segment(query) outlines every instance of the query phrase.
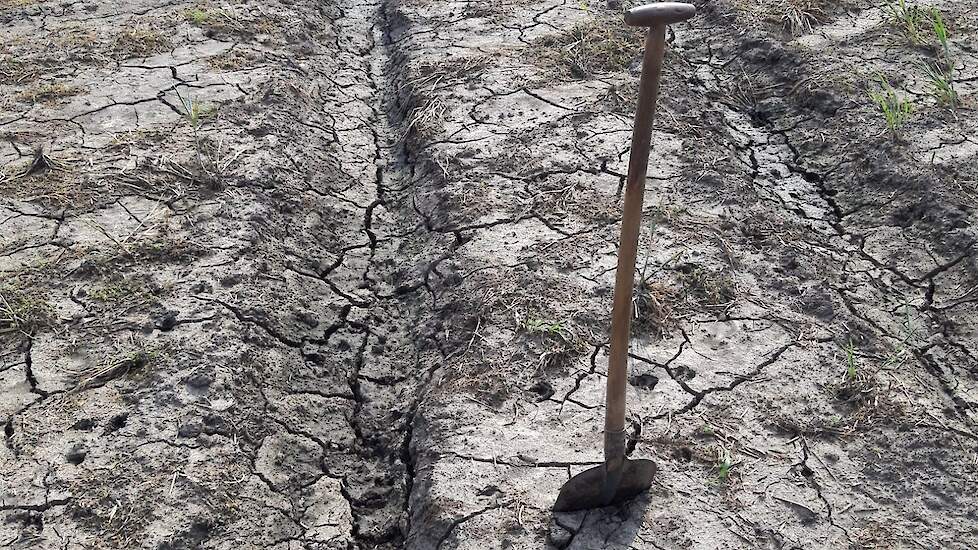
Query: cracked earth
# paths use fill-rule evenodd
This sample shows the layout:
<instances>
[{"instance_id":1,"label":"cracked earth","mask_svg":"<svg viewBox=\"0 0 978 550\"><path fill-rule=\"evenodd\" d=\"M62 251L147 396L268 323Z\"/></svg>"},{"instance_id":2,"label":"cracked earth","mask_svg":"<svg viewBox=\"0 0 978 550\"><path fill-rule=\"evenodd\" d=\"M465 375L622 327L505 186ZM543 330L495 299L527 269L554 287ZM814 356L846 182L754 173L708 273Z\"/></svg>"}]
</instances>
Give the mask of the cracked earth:
<instances>
[{"instance_id":1,"label":"cracked earth","mask_svg":"<svg viewBox=\"0 0 978 550\"><path fill-rule=\"evenodd\" d=\"M978 81L978 17L965 0L936 3L950 24L961 103L954 112L932 100L921 63L937 49L909 44L880 5L861 0L825 4L810 28L786 33L775 1L702 0L695 19L672 28L653 143L636 287L629 384L629 453L660 465L651 492L621 507L556 515L549 510L563 481L601 460L604 377L621 197L637 85L641 35L623 28L618 8L570 1L289 0L221 2L0 0L0 423L0 545L7 548L505 549L978 548L978 239L974 83ZM865 90L883 73L915 102L899 140L890 135Z\"/></svg>"}]
</instances>

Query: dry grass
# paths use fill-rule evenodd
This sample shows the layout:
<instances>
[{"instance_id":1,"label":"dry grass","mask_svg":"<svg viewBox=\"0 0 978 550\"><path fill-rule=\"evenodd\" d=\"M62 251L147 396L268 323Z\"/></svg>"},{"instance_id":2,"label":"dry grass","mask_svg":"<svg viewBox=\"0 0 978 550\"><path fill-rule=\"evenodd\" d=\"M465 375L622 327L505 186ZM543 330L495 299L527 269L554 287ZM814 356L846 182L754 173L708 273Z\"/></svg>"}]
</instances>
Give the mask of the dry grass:
<instances>
[{"instance_id":1,"label":"dry grass","mask_svg":"<svg viewBox=\"0 0 978 550\"><path fill-rule=\"evenodd\" d=\"M18 85L34 81L42 74L45 63L25 60L23 55L18 53L17 43L24 43L16 38L10 38L4 43L0 43L0 84Z\"/></svg>"},{"instance_id":2,"label":"dry grass","mask_svg":"<svg viewBox=\"0 0 978 550\"><path fill-rule=\"evenodd\" d=\"M142 349L135 350L103 361L93 368L83 371L73 373L78 381L75 388L71 391L75 392L102 386L115 379L124 377L148 368L156 357L156 353Z\"/></svg>"},{"instance_id":3,"label":"dry grass","mask_svg":"<svg viewBox=\"0 0 978 550\"><path fill-rule=\"evenodd\" d=\"M41 329L52 324L55 318L54 310L48 303L40 292L32 288L26 288L17 284L13 281L5 281L0 288L0 335L11 333L20 333L32 335Z\"/></svg>"},{"instance_id":4,"label":"dry grass","mask_svg":"<svg viewBox=\"0 0 978 550\"><path fill-rule=\"evenodd\" d=\"M92 190L86 188L83 181L79 181L71 172L74 160L51 156L43 147L37 149L33 156L20 162L8 164L0 173L0 193L7 197L16 199L60 206L75 206L90 198Z\"/></svg>"},{"instance_id":5,"label":"dry grass","mask_svg":"<svg viewBox=\"0 0 978 550\"><path fill-rule=\"evenodd\" d=\"M532 3L532 0L484 0L476 3L472 2L465 3L462 12L465 18L492 18L497 17L501 14L511 13L516 9Z\"/></svg>"},{"instance_id":6,"label":"dry grass","mask_svg":"<svg viewBox=\"0 0 978 550\"><path fill-rule=\"evenodd\" d=\"M717 271L701 266L689 264L685 264L677 267L678 277L683 287L683 292L688 302L694 305L711 310L725 309L731 305L737 295L737 287L731 275L723 271Z\"/></svg>"},{"instance_id":7,"label":"dry grass","mask_svg":"<svg viewBox=\"0 0 978 550\"><path fill-rule=\"evenodd\" d=\"M7 55L0 59L0 84L21 84L34 80L39 76L41 68L38 64L27 63Z\"/></svg>"},{"instance_id":8,"label":"dry grass","mask_svg":"<svg viewBox=\"0 0 978 550\"><path fill-rule=\"evenodd\" d=\"M823 388L833 399L831 414L827 415L823 412L812 414L813 421L810 428L813 434L847 437L876 425L893 424L908 414L907 406L899 400L903 393L893 382L886 382L878 366L870 357L859 354L851 343L841 349L830 363L830 368L839 372L839 376L825 384Z\"/></svg>"},{"instance_id":9,"label":"dry grass","mask_svg":"<svg viewBox=\"0 0 978 550\"><path fill-rule=\"evenodd\" d=\"M85 91L79 87L58 82L36 85L17 94L17 99L23 102L36 103L42 103L48 105L52 105L58 102L75 96Z\"/></svg>"},{"instance_id":10,"label":"dry grass","mask_svg":"<svg viewBox=\"0 0 978 550\"><path fill-rule=\"evenodd\" d=\"M66 61L81 63L104 64L111 60L99 49L100 39L97 29L79 24L60 30L52 39L50 45L51 53L56 55Z\"/></svg>"},{"instance_id":11,"label":"dry grass","mask_svg":"<svg viewBox=\"0 0 978 550\"><path fill-rule=\"evenodd\" d=\"M407 131L413 130L420 133L430 134L438 129L439 123L443 121L445 115L449 110L449 104L444 98L438 97L434 97L421 106L413 109L408 117L408 122Z\"/></svg>"},{"instance_id":12,"label":"dry grass","mask_svg":"<svg viewBox=\"0 0 978 550\"><path fill-rule=\"evenodd\" d=\"M777 0L773 2L762 0L743 0L739 2L741 10L763 21L780 26L785 33L791 36L800 36L811 33L817 26L830 20L828 11L833 8L843 6L847 2L840 2L833 0Z\"/></svg>"},{"instance_id":13,"label":"dry grass","mask_svg":"<svg viewBox=\"0 0 978 550\"><path fill-rule=\"evenodd\" d=\"M0 193L9 198L48 205L62 207L79 206L90 196L78 183L61 171L48 171L32 174L17 173L18 169L13 169L8 173L0 178Z\"/></svg>"},{"instance_id":14,"label":"dry grass","mask_svg":"<svg viewBox=\"0 0 978 550\"><path fill-rule=\"evenodd\" d=\"M599 96L598 102L604 105L612 112L620 113L630 117L634 111L638 98L638 90L636 86L621 86L613 83L606 91Z\"/></svg>"},{"instance_id":15,"label":"dry grass","mask_svg":"<svg viewBox=\"0 0 978 550\"><path fill-rule=\"evenodd\" d=\"M451 329L453 338L458 338L460 345L451 352L447 376L439 383L440 391L463 394L469 399L487 406L499 406L510 396L527 391L538 394L534 387L543 389L547 386L539 382L549 380L553 373L582 367L581 363L597 338L588 326L587 315L580 311L568 312L548 294L553 289L531 272L524 277L501 273L473 274L466 281L473 286L459 312L466 312L456 318Z\"/></svg>"},{"instance_id":16,"label":"dry grass","mask_svg":"<svg viewBox=\"0 0 978 550\"><path fill-rule=\"evenodd\" d=\"M528 50L533 57L532 62L547 67L556 67L559 74L576 78L585 78L596 75L626 70L638 56L643 44L643 34L641 30L624 24L620 16L597 16L578 23L566 32L553 36L545 37L537 41L536 47Z\"/></svg>"},{"instance_id":17,"label":"dry grass","mask_svg":"<svg viewBox=\"0 0 978 550\"><path fill-rule=\"evenodd\" d=\"M171 134L166 131L155 129L139 129L125 132L113 133L111 143L105 148L109 152L126 152L127 156L138 150L143 151L150 149L164 142Z\"/></svg>"},{"instance_id":18,"label":"dry grass","mask_svg":"<svg viewBox=\"0 0 978 550\"><path fill-rule=\"evenodd\" d=\"M111 48L112 56L116 59L121 60L147 57L168 51L172 48L172 43L169 37L156 30L144 28L136 28L123 31L115 36Z\"/></svg>"},{"instance_id":19,"label":"dry grass","mask_svg":"<svg viewBox=\"0 0 978 550\"><path fill-rule=\"evenodd\" d=\"M633 312L634 318L632 324L633 329L654 338L660 339L668 335L670 331L678 326L678 320L674 313L674 304L678 297L676 291L662 283L642 279L636 286L633 299Z\"/></svg>"},{"instance_id":20,"label":"dry grass","mask_svg":"<svg viewBox=\"0 0 978 550\"><path fill-rule=\"evenodd\" d=\"M261 58L259 54L249 51L245 51L238 49L233 49L226 52L207 58L207 63L213 68L224 71L234 71L254 67Z\"/></svg>"},{"instance_id":21,"label":"dry grass","mask_svg":"<svg viewBox=\"0 0 978 550\"><path fill-rule=\"evenodd\" d=\"M88 293L88 298L94 302L93 307L100 309L123 309L127 310L152 306L156 304L156 300L150 287L144 278L138 277L127 277L114 280L105 285L95 289Z\"/></svg>"},{"instance_id":22,"label":"dry grass","mask_svg":"<svg viewBox=\"0 0 978 550\"><path fill-rule=\"evenodd\" d=\"M0 0L0 9L5 9L21 7L25 7L33 4L37 4L39 0Z\"/></svg>"},{"instance_id":23,"label":"dry grass","mask_svg":"<svg viewBox=\"0 0 978 550\"><path fill-rule=\"evenodd\" d=\"M585 352L587 347L584 341L580 336L580 331L571 321L552 321L540 316L532 314L521 319L521 327L524 332L531 337L532 347L539 351L538 365L542 371L565 366Z\"/></svg>"},{"instance_id":24,"label":"dry grass","mask_svg":"<svg viewBox=\"0 0 978 550\"><path fill-rule=\"evenodd\" d=\"M130 443L129 452L110 454L105 468L81 468L73 481L74 495L68 510L77 513L78 523L90 532L99 533L99 548L131 549L146 545L147 538L152 536L151 525L158 524L160 505L177 510L176 521L190 529L217 524L231 524L242 509L251 509L260 506L241 496L242 480L249 477L249 463L223 453L200 459L167 441ZM178 531L169 537L169 541L184 542ZM161 548L171 547L164 543Z\"/></svg>"},{"instance_id":25,"label":"dry grass","mask_svg":"<svg viewBox=\"0 0 978 550\"><path fill-rule=\"evenodd\" d=\"M676 273L674 282L652 280L652 276L643 274L635 287L633 298L633 329L653 338L662 338L668 336L672 330L680 326L682 319L696 312L706 311L718 314L728 309L733 303L738 293L734 279L728 271L715 270L699 265L684 263L670 269Z\"/></svg>"},{"instance_id":26,"label":"dry grass","mask_svg":"<svg viewBox=\"0 0 978 550\"><path fill-rule=\"evenodd\" d=\"M437 130L450 108L449 101L437 95L440 90L456 87L477 75L487 67L489 60L488 56L473 56L460 60L445 60L434 63L426 63L412 69L400 88L408 88L415 96L427 99L421 105L414 108L407 117L407 131L413 131L429 134Z\"/></svg>"},{"instance_id":27,"label":"dry grass","mask_svg":"<svg viewBox=\"0 0 978 550\"><path fill-rule=\"evenodd\" d=\"M229 9L214 8L202 5L197 7L183 11L180 19L194 26L204 29L210 34L228 34L249 37L261 34L277 35L281 33L282 27L277 21L267 16L254 17L249 14L240 14Z\"/></svg>"},{"instance_id":28,"label":"dry grass","mask_svg":"<svg viewBox=\"0 0 978 550\"><path fill-rule=\"evenodd\" d=\"M865 372L857 372L859 373L848 374L843 377L836 383L831 385L831 389L834 394L841 404L854 408L857 408L863 404L871 402L876 398L877 387L873 376Z\"/></svg>"},{"instance_id":29,"label":"dry grass","mask_svg":"<svg viewBox=\"0 0 978 550\"><path fill-rule=\"evenodd\" d=\"M897 527L891 524L870 521L859 525L851 537L853 550L891 550L895 548L903 548L912 547L909 540L900 531Z\"/></svg>"},{"instance_id":30,"label":"dry grass","mask_svg":"<svg viewBox=\"0 0 978 550\"><path fill-rule=\"evenodd\" d=\"M781 14L780 21L785 31L792 36L800 36L812 32L814 27L826 21L826 15L822 8L825 0L782 0L779 4L778 10Z\"/></svg>"},{"instance_id":31,"label":"dry grass","mask_svg":"<svg viewBox=\"0 0 978 550\"><path fill-rule=\"evenodd\" d=\"M245 149L233 149L230 140L216 139L210 136L196 136L190 151L183 151L178 155L161 157L159 163L160 170L190 184L194 188L198 190L204 189L210 192L217 192L226 189L226 180L232 172L240 156L245 153ZM174 194L183 194L188 190L178 189Z\"/></svg>"},{"instance_id":32,"label":"dry grass","mask_svg":"<svg viewBox=\"0 0 978 550\"><path fill-rule=\"evenodd\" d=\"M402 87L406 86L415 94L431 94L441 89L454 87L480 73L489 65L490 56L471 56L460 60L456 59L444 60L433 63L424 63L412 68Z\"/></svg>"},{"instance_id":33,"label":"dry grass","mask_svg":"<svg viewBox=\"0 0 978 550\"><path fill-rule=\"evenodd\" d=\"M0 50L0 82L15 83L33 80L49 71L51 67L71 66L80 63L100 66L132 58L148 57L169 51L173 46L171 38L166 32L151 27L160 25L152 21L136 24L128 24L122 31L111 33L103 29L78 23L63 26L42 39L27 40L18 37L8 43L8 51Z\"/></svg>"}]
</instances>

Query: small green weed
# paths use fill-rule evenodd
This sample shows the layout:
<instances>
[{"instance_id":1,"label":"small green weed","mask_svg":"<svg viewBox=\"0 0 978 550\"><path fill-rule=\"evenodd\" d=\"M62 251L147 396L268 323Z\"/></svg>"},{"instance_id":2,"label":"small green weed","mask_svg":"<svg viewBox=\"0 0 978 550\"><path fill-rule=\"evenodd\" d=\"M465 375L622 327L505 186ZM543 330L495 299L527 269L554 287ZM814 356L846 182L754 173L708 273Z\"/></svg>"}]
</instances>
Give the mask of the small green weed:
<instances>
[{"instance_id":1,"label":"small green weed","mask_svg":"<svg viewBox=\"0 0 978 550\"><path fill-rule=\"evenodd\" d=\"M725 446L719 446L716 452L716 460L714 465L715 477L716 483L725 484L731 479L734 469L740 462L733 460L732 453Z\"/></svg>"},{"instance_id":2,"label":"small green weed","mask_svg":"<svg viewBox=\"0 0 978 550\"><path fill-rule=\"evenodd\" d=\"M224 171L217 159L205 151L203 140L200 134L200 130L205 120L214 116L217 110L212 106L206 106L198 100L191 97L183 97L178 88L174 87L175 92L180 101L184 116L191 128L194 142L194 151L198 166L190 170L182 167L181 174L189 179L204 182L216 191L222 187L218 176Z\"/></svg>"},{"instance_id":3,"label":"small green weed","mask_svg":"<svg viewBox=\"0 0 978 550\"><path fill-rule=\"evenodd\" d=\"M930 85L930 93L940 105L955 107L958 100L958 95L954 87L954 67L951 65L944 65L937 63L924 63L922 66Z\"/></svg>"},{"instance_id":4,"label":"small green weed","mask_svg":"<svg viewBox=\"0 0 978 550\"><path fill-rule=\"evenodd\" d=\"M908 99L900 98L894 89L885 78L879 75L879 89L869 91L870 99L876 104L883 114L887 128L893 137L898 138L900 130L907 122L912 111L912 104Z\"/></svg>"},{"instance_id":5,"label":"small green weed","mask_svg":"<svg viewBox=\"0 0 978 550\"><path fill-rule=\"evenodd\" d=\"M939 105L945 105L954 108L958 101L958 94L954 87L956 59L950 52L948 29L939 10L935 8L931 12L932 28L940 46L940 50L937 61L923 63L922 67L930 84L930 93L935 98Z\"/></svg>"},{"instance_id":6,"label":"small green weed","mask_svg":"<svg viewBox=\"0 0 978 550\"><path fill-rule=\"evenodd\" d=\"M851 337L842 347L845 371L841 380L833 385L836 397L845 403L856 406L868 401L876 390L872 370L860 364L856 346Z\"/></svg>"},{"instance_id":7,"label":"small green weed","mask_svg":"<svg viewBox=\"0 0 978 550\"><path fill-rule=\"evenodd\" d=\"M178 89L174 88L184 110L184 115L186 119L195 133L199 130L203 123L203 120L213 116L216 110L213 106L206 106L196 99L191 97L184 98Z\"/></svg>"},{"instance_id":8,"label":"small green weed","mask_svg":"<svg viewBox=\"0 0 978 550\"><path fill-rule=\"evenodd\" d=\"M532 316L526 318L521 325L529 335L538 335L542 337L533 347L540 349L539 364L543 369L553 368L568 364L571 360L585 351L584 341L578 336L572 322L564 321L551 321Z\"/></svg>"},{"instance_id":9,"label":"small green weed","mask_svg":"<svg viewBox=\"0 0 978 550\"><path fill-rule=\"evenodd\" d=\"M904 335L894 351L887 357L884 368L888 368L899 365L912 357L912 352L918 339L917 333L919 329L916 325L921 316L914 318L911 314L911 304L905 301L903 305L904 311L904 318L900 325Z\"/></svg>"},{"instance_id":10,"label":"small green weed","mask_svg":"<svg viewBox=\"0 0 978 550\"><path fill-rule=\"evenodd\" d=\"M858 374L858 369L854 343L850 337L850 339L844 349L846 356L846 371L845 378L847 381L851 381L855 380Z\"/></svg>"},{"instance_id":11,"label":"small green weed","mask_svg":"<svg viewBox=\"0 0 978 550\"><path fill-rule=\"evenodd\" d=\"M892 21L895 26L900 29L910 42L915 45L919 45L925 42L923 31L929 18L928 11L917 6L913 5L908 6L905 0L888 0L887 6L892 16Z\"/></svg>"},{"instance_id":12,"label":"small green weed","mask_svg":"<svg viewBox=\"0 0 978 550\"><path fill-rule=\"evenodd\" d=\"M943 20L942 13L936 8L931 9L931 15L932 27L945 56L946 57L950 57L948 40L949 36L947 27Z\"/></svg>"},{"instance_id":13,"label":"small green weed","mask_svg":"<svg viewBox=\"0 0 978 550\"><path fill-rule=\"evenodd\" d=\"M205 24L210 18L210 14L202 9L197 8L189 10L185 13L186 20L195 25L199 26Z\"/></svg>"},{"instance_id":14,"label":"small green weed","mask_svg":"<svg viewBox=\"0 0 978 550\"><path fill-rule=\"evenodd\" d=\"M549 321L537 318L528 318L525 323L525 329L532 334L548 334L562 338L570 332L565 324L559 321Z\"/></svg>"}]
</instances>

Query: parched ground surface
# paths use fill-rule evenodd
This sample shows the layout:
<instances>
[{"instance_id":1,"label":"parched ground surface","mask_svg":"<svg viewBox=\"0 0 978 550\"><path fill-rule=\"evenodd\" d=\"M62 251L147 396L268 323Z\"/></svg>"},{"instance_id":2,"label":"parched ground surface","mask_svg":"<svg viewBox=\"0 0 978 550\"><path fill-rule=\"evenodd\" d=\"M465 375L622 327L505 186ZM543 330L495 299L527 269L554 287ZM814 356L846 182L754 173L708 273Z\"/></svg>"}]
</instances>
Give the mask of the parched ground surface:
<instances>
[{"instance_id":1,"label":"parched ground surface","mask_svg":"<svg viewBox=\"0 0 978 550\"><path fill-rule=\"evenodd\" d=\"M619 216L642 36L623 27L618 8L570 1L439 1L51 2L0 0L0 422L0 545L11 548L505 549L973 548L978 546L978 229L978 181L975 104L977 16L965 0L936 3L949 26L959 106L937 103L923 66L943 58L927 22L916 37L896 25L889 9L870 2L699 1L697 18L672 28L652 153L636 291L629 401L630 453L660 464L652 492L620 508L553 516L549 507L567 477L600 461L603 387ZM914 108L895 136L870 96L883 78Z\"/></svg>"}]
</instances>

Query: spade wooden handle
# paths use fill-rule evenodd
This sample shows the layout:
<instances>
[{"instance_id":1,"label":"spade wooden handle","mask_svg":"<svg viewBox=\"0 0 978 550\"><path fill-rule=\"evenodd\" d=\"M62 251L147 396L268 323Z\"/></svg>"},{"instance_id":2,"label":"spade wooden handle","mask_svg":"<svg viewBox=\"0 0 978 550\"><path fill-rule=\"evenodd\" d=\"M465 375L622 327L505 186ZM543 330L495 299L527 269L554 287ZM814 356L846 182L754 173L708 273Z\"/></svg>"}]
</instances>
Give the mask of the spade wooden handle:
<instances>
[{"instance_id":1,"label":"spade wooden handle","mask_svg":"<svg viewBox=\"0 0 978 550\"><path fill-rule=\"evenodd\" d=\"M623 211L613 304L606 397L605 440L606 461L613 459L623 459L623 448L626 407L627 364L634 278L652 128L658 94L665 47L666 25L687 19L695 13L695 7L689 4L666 2L639 7L626 12L625 20L629 25L648 26L639 90L639 95L631 145L628 170L624 192Z\"/></svg>"},{"instance_id":2,"label":"spade wooden handle","mask_svg":"<svg viewBox=\"0 0 978 550\"><path fill-rule=\"evenodd\" d=\"M665 47L665 26L657 25L648 30L639 89L639 97L630 151L628 172L624 192L623 211L613 304L606 397L605 432L610 433L623 432L625 423L627 364L634 278L652 128ZM611 450L606 443L606 453Z\"/></svg>"}]
</instances>

